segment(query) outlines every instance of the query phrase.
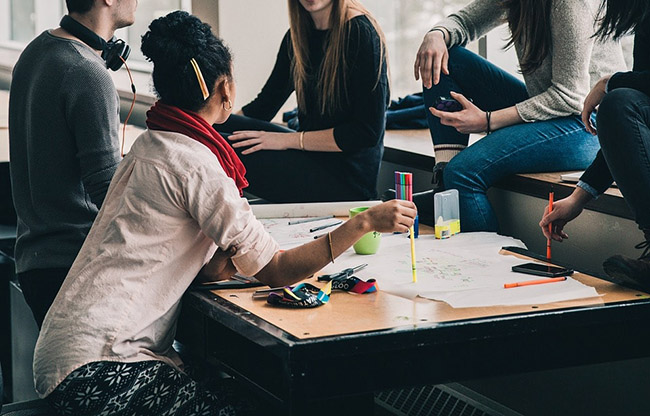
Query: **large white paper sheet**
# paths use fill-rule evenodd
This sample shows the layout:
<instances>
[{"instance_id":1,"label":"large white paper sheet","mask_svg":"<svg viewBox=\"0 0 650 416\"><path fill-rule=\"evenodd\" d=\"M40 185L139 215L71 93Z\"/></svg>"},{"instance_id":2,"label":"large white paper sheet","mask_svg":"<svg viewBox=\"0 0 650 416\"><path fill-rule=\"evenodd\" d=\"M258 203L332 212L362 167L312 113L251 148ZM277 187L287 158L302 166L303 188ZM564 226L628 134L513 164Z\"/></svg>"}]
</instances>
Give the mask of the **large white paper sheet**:
<instances>
[{"instance_id":1,"label":"large white paper sheet","mask_svg":"<svg viewBox=\"0 0 650 416\"><path fill-rule=\"evenodd\" d=\"M481 307L501 305L522 305L548 303L599 296L594 289L570 278L563 282L504 289L503 284L536 279L536 277L510 271L512 266L524 262L516 257L499 255L502 246L514 246L525 247L521 241L491 233L462 233L448 239L438 240L432 236L422 235L416 240L416 259L418 282L412 283L410 245L407 235L395 234L384 234L378 254L366 256L356 255L351 248L323 270L324 273L332 273L364 263L370 265L355 274L362 279L377 278L380 290L408 298L417 296L446 302L454 307Z\"/></svg>"},{"instance_id":2,"label":"large white paper sheet","mask_svg":"<svg viewBox=\"0 0 650 416\"><path fill-rule=\"evenodd\" d=\"M599 296L596 290L569 277L567 281L505 289L503 284L537 279L533 276L512 272L511 267L524 261L513 256L503 256L498 253L503 246L526 247L521 241L493 233L479 232L475 233L463 233L444 240L437 240L431 235L421 235L416 241L417 284L412 282L410 244L407 234L383 234L379 251L373 255L358 255L350 248L331 264L324 269L322 273L333 273L364 263L369 265L355 274L362 279L376 278L381 290L407 298L421 297L443 301L454 307L485 307L501 305L523 305L549 303ZM337 222L334 217L293 225L288 222L318 216L333 214L338 216L345 215L351 207L377 205L380 201L358 201L346 203L253 205L254 211L269 232L283 249L288 249L313 241L314 237L335 229L339 225L313 232L309 230L320 226Z\"/></svg>"}]
</instances>

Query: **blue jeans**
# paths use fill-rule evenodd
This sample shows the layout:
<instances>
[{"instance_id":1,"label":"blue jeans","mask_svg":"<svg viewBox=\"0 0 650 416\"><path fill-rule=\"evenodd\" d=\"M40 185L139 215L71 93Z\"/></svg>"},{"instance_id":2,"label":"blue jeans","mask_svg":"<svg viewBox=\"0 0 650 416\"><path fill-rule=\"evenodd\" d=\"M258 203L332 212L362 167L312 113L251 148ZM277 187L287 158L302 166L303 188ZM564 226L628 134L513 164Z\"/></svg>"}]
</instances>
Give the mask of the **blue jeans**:
<instances>
[{"instance_id":1,"label":"blue jeans","mask_svg":"<svg viewBox=\"0 0 650 416\"><path fill-rule=\"evenodd\" d=\"M598 139L587 132L579 116L569 116L549 120L514 125L497 130L456 155L445 168L443 177L445 188L459 190L461 218L461 230L466 231L498 231L497 219L485 193L491 186L507 176L518 173L530 173L573 170L584 170L593 160L599 149ZM525 86L522 82L479 56L461 47L450 49L449 67L450 75L442 75L439 84L424 90L425 106L430 107L438 96L449 96L450 91L459 92L470 98L482 110L493 111L512 106L528 98ZM428 122L435 147L447 144L458 146L467 145L468 137L447 126L441 126L438 118L427 112Z\"/></svg>"},{"instance_id":2,"label":"blue jeans","mask_svg":"<svg viewBox=\"0 0 650 416\"><path fill-rule=\"evenodd\" d=\"M640 229L646 231L646 239L650 234L650 96L633 89L621 88L608 92L602 102L597 113L598 129L598 134L604 157L612 175L632 212Z\"/></svg>"}]
</instances>

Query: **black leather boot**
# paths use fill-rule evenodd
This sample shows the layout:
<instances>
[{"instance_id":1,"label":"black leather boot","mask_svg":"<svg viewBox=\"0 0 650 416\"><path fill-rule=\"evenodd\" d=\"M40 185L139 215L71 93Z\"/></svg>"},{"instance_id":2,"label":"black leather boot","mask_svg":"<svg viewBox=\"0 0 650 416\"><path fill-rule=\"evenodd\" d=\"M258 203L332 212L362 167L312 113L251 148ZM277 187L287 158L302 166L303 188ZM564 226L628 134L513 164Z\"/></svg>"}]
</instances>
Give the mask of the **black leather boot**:
<instances>
[{"instance_id":1,"label":"black leather boot","mask_svg":"<svg viewBox=\"0 0 650 416\"><path fill-rule=\"evenodd\" d=\"M443 177L444 170L448 162L439 162L434 165L433 171L432 184L432 189L433 193L443 192L445 188Z\"/></svg>"}]
</instances>

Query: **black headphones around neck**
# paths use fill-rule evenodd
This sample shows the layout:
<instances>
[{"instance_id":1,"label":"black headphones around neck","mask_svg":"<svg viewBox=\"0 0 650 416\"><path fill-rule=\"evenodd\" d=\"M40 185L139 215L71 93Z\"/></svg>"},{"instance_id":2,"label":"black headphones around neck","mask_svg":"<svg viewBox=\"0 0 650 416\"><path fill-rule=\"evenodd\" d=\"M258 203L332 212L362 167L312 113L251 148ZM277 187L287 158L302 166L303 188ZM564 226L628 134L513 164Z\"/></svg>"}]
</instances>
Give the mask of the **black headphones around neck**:
<instances>
[{"instance_id":1,"label":"black headphones around neck","mask_svg":"<svg viewBox=\"0 0 650 416\"><path fill-rule=\"evenodd\" d=\"M122 40L114 37L107 42L97 34L69 16L64 15L59 25L69 33L75 36L92 48L96 50L102 51L101 56L106 63L106 67L116 72L122 65L124 60L125 62L130 53L130 47Z\"/></svg>"}]
</instances>

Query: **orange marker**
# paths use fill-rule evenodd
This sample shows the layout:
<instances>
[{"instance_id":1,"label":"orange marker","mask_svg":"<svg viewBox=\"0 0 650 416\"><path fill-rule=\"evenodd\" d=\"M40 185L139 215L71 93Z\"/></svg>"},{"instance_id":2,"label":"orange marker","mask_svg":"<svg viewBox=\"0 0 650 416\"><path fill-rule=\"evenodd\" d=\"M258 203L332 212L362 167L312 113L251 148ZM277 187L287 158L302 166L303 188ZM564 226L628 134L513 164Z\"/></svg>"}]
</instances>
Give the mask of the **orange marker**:
<instances>
[{"instance_id":1,"label":"orange marker","mask_svg":"<svg viewBox=\"0 0 650 416\"><path fill-rule=\"evenodd\" d=\"M557 282L568 280L566 276L561 276L563 277L548 278L533 280L526 281L513 283L508 283L504 284L504 288L511 288L525 286L541 284Z\"/></svg>"},{"instance_id":2,"label":"orange marker","mask_svg":"<svg viewBox=\"0 0 650 416\"><path fill-rule=\"evenodd\" d=\"M547 238L547 252L546 256L549 261L551 260L551 238ZM549 194L549 214L551 213L553 209L553 205L554 193L552 190ZM551 221L548 226L549 230L549 233L552 235L553 226Z\"/></svg>"}]
</instances>

